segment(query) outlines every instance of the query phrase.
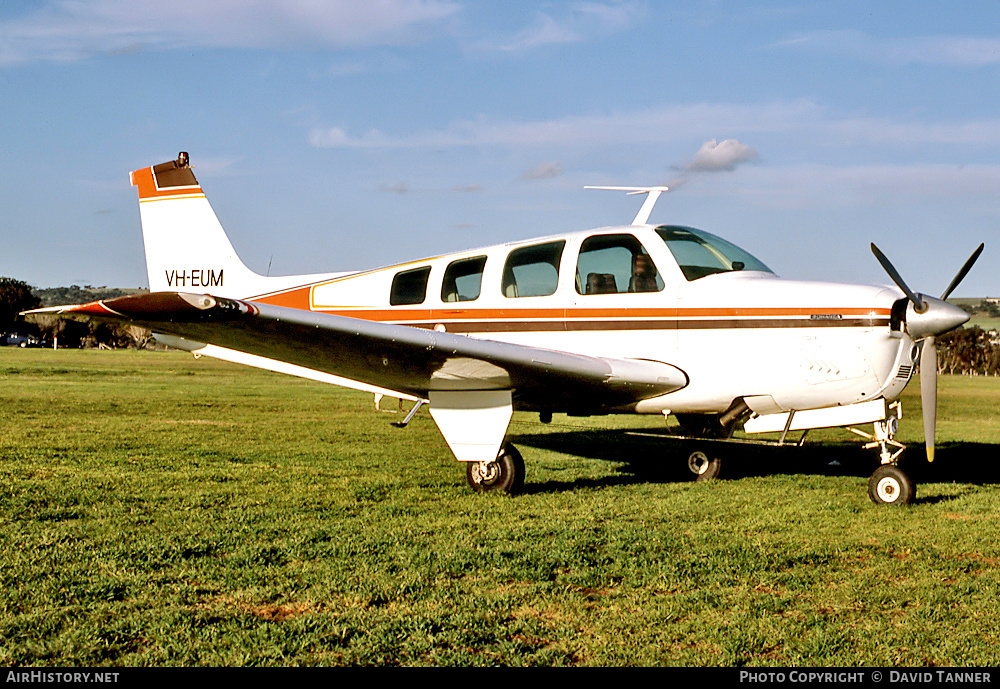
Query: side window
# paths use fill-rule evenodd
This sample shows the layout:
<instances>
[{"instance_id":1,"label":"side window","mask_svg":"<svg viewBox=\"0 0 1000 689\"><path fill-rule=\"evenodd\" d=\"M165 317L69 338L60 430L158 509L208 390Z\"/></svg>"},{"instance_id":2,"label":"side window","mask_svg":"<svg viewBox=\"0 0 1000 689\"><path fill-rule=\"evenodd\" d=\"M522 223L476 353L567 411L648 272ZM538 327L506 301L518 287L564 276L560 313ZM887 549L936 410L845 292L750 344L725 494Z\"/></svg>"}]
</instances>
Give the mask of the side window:
<instances>
[{"instance_id":1,"label":"side window","mask_svg":"<svg viewBox=\"0 0 1000 689\"><path fill-rule=\"evenodd\" d=\"M652 260L639 240L631 234L597 235L588 238L582 243L577 266L576 287L579 294L608 294L646 292L657 292L663 290L664 284Z\"/></svg>"},{"instance_id":2,"label":"side window","mask_svg":"<svg viewBox=\"0 0 1000 689\"><path fill-rule=\"evenodd\" d=\"M557 290L560 260L565 244L564 240L512 250L508 256L503 273L502 288L505 297L549 296Z\"/></svg>"},{"instance_id":3,"label":"side window","mask_svg":"<svg viewBox=\"0 0 1000 689\"><path fill-rule=\"evenodd\" d=\"M430 265L416 269L403 271L396 274L392 281L389 300L391 305L410 305L422 303L425 299L427 282L431 270Z\"/></svg>"},{"instance_id":4,"label":"side window","mask_svg":"<svg viewBox=\"0 0 1000 689\"><path fill-rule=\"evenodd\" d=\"M475 301L480 296L483 273L486 261L485 255L471 258L457 260L449 264L444 273L441 295L441 300L445 302Z\"/></svg>"}]
</instances>

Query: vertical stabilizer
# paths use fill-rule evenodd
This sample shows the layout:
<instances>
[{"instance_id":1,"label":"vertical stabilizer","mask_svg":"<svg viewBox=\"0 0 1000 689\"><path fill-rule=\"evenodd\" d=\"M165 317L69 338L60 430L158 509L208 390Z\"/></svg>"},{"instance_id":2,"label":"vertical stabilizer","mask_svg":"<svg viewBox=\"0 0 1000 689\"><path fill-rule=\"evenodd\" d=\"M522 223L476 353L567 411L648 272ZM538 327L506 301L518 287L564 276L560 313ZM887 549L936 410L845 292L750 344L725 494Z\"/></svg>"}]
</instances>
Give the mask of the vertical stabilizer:
<instances>
[{"instance_id":1,"label":"vertical stabilizer","mask_svg":"<svg viewBox=\"0 0 1000 689\"><path fill-rule=\"evenodd\" d=\"M309 284L330 276L324 275L309 275L278 277L261 276L247 268L237 254L191 169L187 153L182 152L176 160L134 171L130 175L131 184L138 189L140 212L150 291L205 293L224 297L249 298Z\"/></svg>"},{"instance_id":2,"label":"vertical stabilizer","mask_svg":"<svg viewBox=\"0 0 1000 689\"><path fill-rule=\"evenodd\" d=\"M186 153L181 153L177 160L135 171L130 174L131 184L138 189L143 236L150 290L208 293L220 296L247 297L266 290L266 278L249 270L238 257L193 173Z\"/></svg>"}]
</instances>

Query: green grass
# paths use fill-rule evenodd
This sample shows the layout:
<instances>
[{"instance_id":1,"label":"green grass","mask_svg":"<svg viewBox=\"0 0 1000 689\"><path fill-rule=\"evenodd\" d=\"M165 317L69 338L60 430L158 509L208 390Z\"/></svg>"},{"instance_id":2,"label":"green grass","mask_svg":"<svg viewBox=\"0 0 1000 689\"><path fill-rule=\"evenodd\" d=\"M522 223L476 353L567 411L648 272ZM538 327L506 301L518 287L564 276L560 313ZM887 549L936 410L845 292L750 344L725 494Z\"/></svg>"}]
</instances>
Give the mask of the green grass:
<instances>
[{"instance_id":1,"label":"green grass","mask_svg":"<svg viewBox=\"0 0 1000 689\"><path fill-rule=\"evenodd\" d=\"M732 455L726 480L698 484L683 479L678 450L612 430L663 425L656 418L557 419L543 426L531 415L516 413L510 434L528 462L527 494L513 498L473 494L429 417L422 411L406 430L389 426L398 416L375 413L368 395L175 353L1 350L0 363L0 664L9 666L348 665L997 666L1000 662L1000 535L1000 472L995 458L1000 440L1000 378L941 378L938 461L928 467L915 447L905 463L920 479L916 503L906 508L876 507L865 493L875 458L843 431L817 433L803 450L749 450ZM916 385L908 390L900 439L918 445L922 436Z\"/></svg>"},{"instance_id":2,"label":"green grass","mask_svg":"<svg viewBox=\"0 0 1000 689\"><path fill-rule=\"evenodd\" d=\"M971 318L966 327L971 327L976 326L985 331L996 330L1000 330L1000 318L994 318L978 315Z\"/></svg>"}]
</instances>

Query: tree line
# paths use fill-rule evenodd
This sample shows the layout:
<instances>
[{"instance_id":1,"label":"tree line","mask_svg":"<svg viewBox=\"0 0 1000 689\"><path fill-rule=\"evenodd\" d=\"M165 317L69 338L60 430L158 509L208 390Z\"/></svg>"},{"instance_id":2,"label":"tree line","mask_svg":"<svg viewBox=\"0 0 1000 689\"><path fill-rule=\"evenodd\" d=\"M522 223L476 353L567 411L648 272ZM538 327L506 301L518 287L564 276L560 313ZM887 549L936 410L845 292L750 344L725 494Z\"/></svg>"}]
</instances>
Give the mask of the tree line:
<instances>
[{"instance_id":1,"label":"tree line","mask_svg":"<svg viewBox=\"0 0 1000 689\"><path fill-rule=\"evenodd\" d=\"M78 285L41 289L33 288L23 281L7 277L0 277L0 337L5 341L7 336L13 334L34 336L48 346L72 347L145 348L152 342L151 332L147 329L123 324L68 320L47 314L36 314L26 317L20 316L22 312L43 307L85 303L132 294L143 290L129 290Z\"/></svg>"},{"instance_id":2,"label":"tree line","mask_svg":"<svg viewBox=\"0 0 1000 689\"><path fill-rule=\"evenodd\" d=\"M944 374L979 375L1000 376L1000 340L995 331L987 331L975 326L970 328L963 328L937 337L938 372Z\"/></svg>"}]
</instances>

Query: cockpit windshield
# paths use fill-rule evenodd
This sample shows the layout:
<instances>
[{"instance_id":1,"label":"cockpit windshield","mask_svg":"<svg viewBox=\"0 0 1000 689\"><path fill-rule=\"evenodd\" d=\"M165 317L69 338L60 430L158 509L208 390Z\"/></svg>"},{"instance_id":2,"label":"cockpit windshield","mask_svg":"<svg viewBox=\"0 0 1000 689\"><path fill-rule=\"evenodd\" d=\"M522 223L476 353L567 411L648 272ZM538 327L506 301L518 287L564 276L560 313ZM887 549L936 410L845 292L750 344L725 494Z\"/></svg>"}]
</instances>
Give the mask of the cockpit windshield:
<instances>
[{"instance_id":1,"label":"cockpit windshield","mask_svg":"<svg viewBox=\"0 0 1000 689\"><path fill-rule=\"evenodd\" d=\"M713 274L734 271L753 271L774 272L750 254L729 242L707 232L691 228L678 226L660 226L655 230L672 253L685 277L689 282Z\"/></svg>"}]
</instances>

